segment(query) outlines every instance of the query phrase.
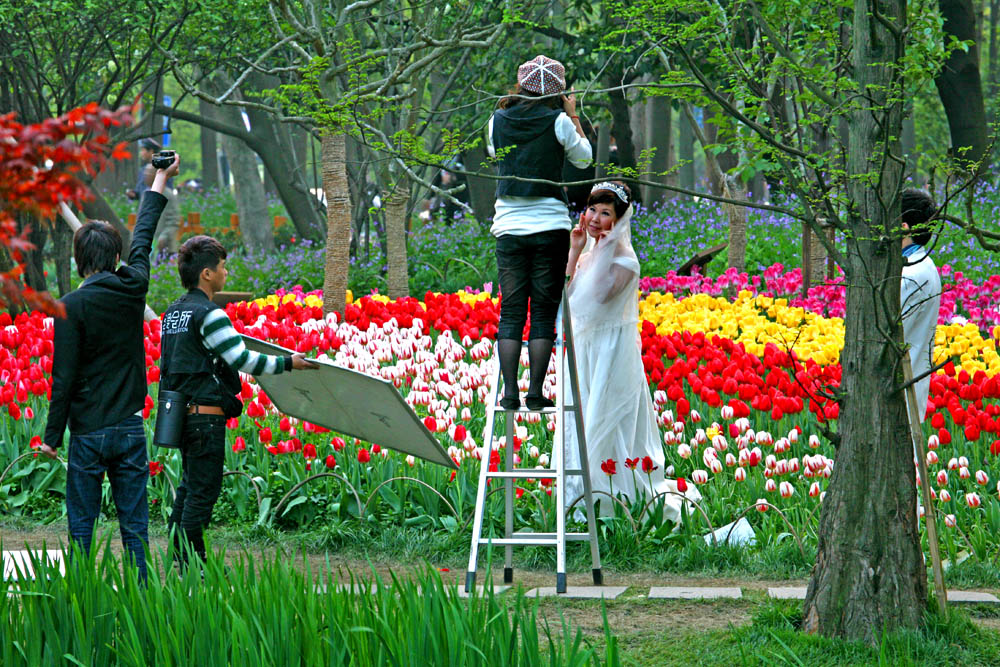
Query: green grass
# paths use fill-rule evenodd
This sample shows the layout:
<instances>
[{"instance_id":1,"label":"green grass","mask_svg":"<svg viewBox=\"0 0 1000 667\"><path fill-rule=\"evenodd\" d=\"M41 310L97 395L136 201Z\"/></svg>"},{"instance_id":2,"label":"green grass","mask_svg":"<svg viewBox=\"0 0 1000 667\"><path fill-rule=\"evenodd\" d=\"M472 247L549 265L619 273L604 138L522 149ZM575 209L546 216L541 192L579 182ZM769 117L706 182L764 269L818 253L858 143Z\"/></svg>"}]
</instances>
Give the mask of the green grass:
<instances>
[{"instance_id":1,"label":"green grass","mask_svg":"<svg viewBox=\"0 0 1000 667\"><path fill-rule=\"evenodd\" d=\"M917 631L904 631L882 635L878 646L873 647L860 642L846 641L805 634L797 630L801 617L801 603L771 601L757 604L751 625L701 633L694 628L667 628L655 638L622 637L621 646L625 659L644 665L817 665L988 665L1000 663L1000 636L997 632L977 627L965 612L953 609L943 618L929 612L925 617L925 627Z\"/></svg>"},{"instance_id":2,"label":"green grass","mask_svg":"<svg viewBox=\"0 0 1000 667\"><path fill-rule=\"evenodd\" d=\"M101 557L77 558L68 564L66 577L35 563L38 578L15 585L6 581L0 594L0 617L6 628L0 645L0 664L155 665L193 664L302 665L346 664L367 665L578 665L619 664L614 638L605 624L601 657L565 619L556 626L538 616L538 604L519 593L501 598L488 589L485 595L460 600L456 587L446 585L435 571L425 570L412 579L382 579L375 573L358 578L331 570L296 569L288 560L259 561L247 555L226 568L219 559L210 559L204 568L190 567L182 577L159 561L151 568L148 586L137 583L133 567L122 567L106 549Z\"/></svg>"}]
</instances>

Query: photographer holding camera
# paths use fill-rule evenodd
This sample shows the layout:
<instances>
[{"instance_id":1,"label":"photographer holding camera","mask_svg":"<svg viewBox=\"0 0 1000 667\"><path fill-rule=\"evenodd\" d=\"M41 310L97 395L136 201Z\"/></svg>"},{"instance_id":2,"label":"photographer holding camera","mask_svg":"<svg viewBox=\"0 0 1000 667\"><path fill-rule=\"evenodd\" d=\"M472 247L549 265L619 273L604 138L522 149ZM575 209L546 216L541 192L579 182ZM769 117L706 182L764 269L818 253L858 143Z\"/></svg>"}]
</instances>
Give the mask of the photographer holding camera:
<instances>
[{"instance_id":1,"label":"photographer holding camera","mask_svg":"<svg viewBox=\"0 0 1000 667\"><path fill-rule=\"evenodd\" d=\"M146 579L148 508L146 487L149 473L145 434L141 415L147 395L143 333L143 317L150 276L150 255L154 230L167 201L163 194L168 179L179 172L179 157L175 156L157 171L150 190L143 198L134 231L127 265L118 266L124 244L116 228L104 221L89 221L73 234L74 258L83 283L62 299L67 317L55 319L51 402L41 453L55 459L68 423L70 433L66 494L70 538L85 553L89 552L101 504L103 478L108 475L120 525L123 545L135 561L141 581Z\"/></svg>"}]
</instances>

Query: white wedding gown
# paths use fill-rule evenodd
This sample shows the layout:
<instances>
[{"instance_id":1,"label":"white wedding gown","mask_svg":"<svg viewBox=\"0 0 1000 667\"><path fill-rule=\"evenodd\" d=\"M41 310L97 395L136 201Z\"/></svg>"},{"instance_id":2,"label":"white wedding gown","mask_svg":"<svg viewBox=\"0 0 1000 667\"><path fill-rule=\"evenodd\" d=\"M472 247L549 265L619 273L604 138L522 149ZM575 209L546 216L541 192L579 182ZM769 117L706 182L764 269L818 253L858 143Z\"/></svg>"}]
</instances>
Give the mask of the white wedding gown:
<instances>
[{"instance_id":1,"label":"white wedding gown","mask_svg":"<svg viewBox=\"0 0 1000 667\"><path fill-rule=\"evenodd\" d=\"M612 514L612 501L600 492L623 496L627 504L643 497L647 503L656 493L677 491L676 481L664 478L665 460L661 438L641 358L637 296L640 266L630 241L630 225L632 210L631 206L607 235L580 257L574 277L567 289L572 321L584 424L592 486L603 515ZM580 468L574 416L567 413L565 439L567 469ZM665 520L679 521L684 499L676 494L663 495ZM583 483L581 477L568 475L566 479L567 505L583 494ZM611 479L601 470L601 463L612 458L616 463L616 472ZM649 456L656 467L649 476L642 471L641 458ZM702 496L689 481L686 497L698 501ZM626 467L626 459L641 459L634 472ZM582 500L576 507L583 508Z\"/></svg>"}]
</instances>

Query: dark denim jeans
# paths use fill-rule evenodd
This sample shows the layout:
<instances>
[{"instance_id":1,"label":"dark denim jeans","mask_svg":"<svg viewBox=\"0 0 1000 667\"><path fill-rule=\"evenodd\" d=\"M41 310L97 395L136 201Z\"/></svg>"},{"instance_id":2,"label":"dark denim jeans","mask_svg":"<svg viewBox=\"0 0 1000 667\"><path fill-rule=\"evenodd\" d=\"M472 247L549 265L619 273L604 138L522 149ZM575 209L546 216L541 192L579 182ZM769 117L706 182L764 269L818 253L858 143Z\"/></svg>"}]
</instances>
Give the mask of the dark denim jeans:
<instances>
[{"instance_id":1,"label":"dark denim jeans","mask_svg":"<svg viewBox=\"0 0 1000 667\"><path fill-rule=\"evenodd\" d=\"M119 521L123 547L134 559L141 581L146 579L146 551L148 543L148 511L147 488L149 473L146 441L142 418L133 415L116 424L83 435L71 434L69 447L66 498L70 538L78 544L83 553L89 553L101 505L103 477L107 472Z\"/></svg>"},{"instance_id":2,"label":"dark denim jeans","mask_svg":"<svg viewBox=\"0 0 1000 667\"><path fill-rule=\"evenodd\" d=\"M206 556L203 532L211 517L213 508L220 494L225 454L225 417L216 415L187 415L183 431L181 447L183 472L181 482L177 490L171 515L168 524L174 547L175 558L183 565L187 560L188 552L192 551L204 560Z\"/></svg>"},{"instance_id":3,"label":"dark denim jeans","mask_svg":"<svg viewBox=\"0 0 1000 667\"><path fill-rule=\"evenodd\" d=\"M527 318L530 296L531 320L529 339L553 339L555 335L555 322L565 282L565 273L569 249L569 230L551 230L524 236L503 235L497 238L496 255L502 298L497 338L522 340L524 326Z\"/></svg>"}]
</instances>

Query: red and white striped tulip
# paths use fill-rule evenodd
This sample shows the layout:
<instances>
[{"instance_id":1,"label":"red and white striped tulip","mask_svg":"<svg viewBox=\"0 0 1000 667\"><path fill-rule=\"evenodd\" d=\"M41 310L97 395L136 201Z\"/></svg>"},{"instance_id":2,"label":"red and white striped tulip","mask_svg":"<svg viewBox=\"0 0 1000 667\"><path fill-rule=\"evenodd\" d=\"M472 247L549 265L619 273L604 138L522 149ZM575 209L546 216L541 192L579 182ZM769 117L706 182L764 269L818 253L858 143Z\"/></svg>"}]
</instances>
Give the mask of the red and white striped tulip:
<instances>
[{"instance_id":1,"label":"red and white striped tulip","mask_svg":"<svg viewBox=\"0 0 1000 667\"><path fill-rule=\"evenodd\" d=\"M814 498L820 496L821 488L819 482L813 482L810 487L808 494L809 496Z\"/></svg>"},{"instance_id":2,"label":"red and white striped tulip","mask_svg":"<svg viewBox=\"0 0 1000 667\"><path fill-rule=\"evenodd\" d=\"M950 493L947 489L942 489L939 494L940 501L944 503L950 502L951 498Z\"/></svg>"},{"instance_id":3,"label":"red and white striped tulip","mask_svg":"<svg viewBox=\"0 0 1000 667\"><path fill-rule=\"evenodd\" d=\"M707 483L709 478L708 474L705 470L701 469L697 469L691 472L691 479L694 483L698 484L702 484Z\"/></svg>"},{"instance_id":4,"label":"red and white striped tulip","mask_svg":"<svg viewBox=\"0 0 1000 667\"><path fill-rule=\"evenodd\" d=\"M974 509L980 507L981 503L980 497L977 493L971 492L973 493L967 493L965 497L967 503L969 507Z\"/></svg>"},{"instance_id":5,"label":"red and white striped tulip","mask_svg":"<svg viewBox=\"0 0 1000 667\"><path fill-rule=\"evenodd\" d=\"M966 465L959 468L959 478L963 480L969 479L971 477L971 473Z\"/></svg>"},{"instance_id":6,"label":"red and white striped tulip","mask_svg":"<svg viewBox=\"0 0 1000 667\"><path fill-rule=\"evenodd\" d=\"M975 475L977 484L984 486L989 483L989 477L987 473L982 470L978 470Z\"/></svg>"},{"instance_id":7,"label":"red and white striped tulip","mask_svg":"<svg viewBox=\"0 0 1000 667\"><path fill-rule=\"evenodd\" d=\"M939 486L946 486L948 482L948 474L946 470L940 470L937 474L937 482Z\"/></svg>"},{"instance_id":8,"label":"red and white striped tulip","mask_svg":"<svg viewBox=\"0 0 1000 667\"><path fill-rule=\"evenodd\" d=\"M747 476L746 469L741 467L734 470L734 477L735 481L740 482L744 482Z\"/></svg>"},{"instance_id":9,"label":"red and white striped tulip","mask_svg":"<svg viewBox=\"0 0 1000 667\"><path fill-rule=\"evenodd\" d=\"M959 466L958 458L952 457L948 462L946 468L953 471L958 470Z\"/></svg>"},{"instance_id":10,"label":"red and white striped tulip","mask_svg":"<svg viewBox=\"0 0 1000 667\"><path fill-rule=\"evenodd\" d=\"M926 459L927 465L936 465L939 461L938 454L934 451L928 451L926 454Z\"/></svg>"},{"instance_id":11,"label":"red and white striped tulip","mask_svg":"<svg viewBox=\"0 0 1000 667\"><path fill-rule=\"evenodd\" d=\"M765 484L765 491L769 492L769 493L773 492L777 490L778 486L774 479L768 479Z\"/></svg>"},{"instance_id":12,"label":"red and white striped tulip","mask_svg":"<svg viewBox=\"0 0 1000 667\"><path fill-rule=\"evenodd\" d=\"M681 458L686 459L690 458L692 452L690 447L686 444L682 443L677 446L677 453Z\"/></svg>"},{"instance_id":13,"label":"red and white striped tulip","mask_svg":"<svg viewBox=\"0 0 1000 667\"><path fill-rule=\"evenodd\" d=\"M945 525L948 527L955 527L957 522L954 514L949 514L945 516Z\"/></svg>"},{"instance_id":14,"label":"red and white striped tulip","mask_svg":"<svg viewBox=\"0 0 1000 667\"><path fill-rule=\"evenodd\" d=\"M819 438L816 434L811 434L808 439L808 444L810 448L814 449L818 449L821 443Z\"/></svg>"},{"instance_id":15,"label":"red and white striped tulip","mask_svg":"<svg viewBox=\"0 0 1000 667\"><path fill-rule=\"evenodd\" d=\"M939 446L940 441L938 436L935 434L928 437L927 446L928 450L936 450Z\"/></svg>"},{"instance_id":16,"label":"red and white striped tulip","mask_svg":"<svg viewBox=\"0 0 1000 667\"><path fill-rule=\"evenodd\" d=\"M791 498L794 494L794 487L790 482L786 481L782 481L779 486L779 492L782 498Z\"/></svg>"}]
</instances>

